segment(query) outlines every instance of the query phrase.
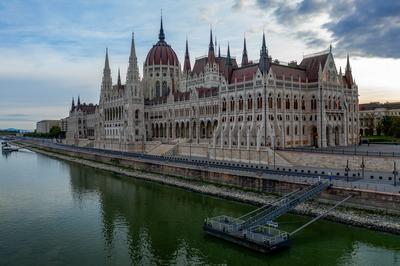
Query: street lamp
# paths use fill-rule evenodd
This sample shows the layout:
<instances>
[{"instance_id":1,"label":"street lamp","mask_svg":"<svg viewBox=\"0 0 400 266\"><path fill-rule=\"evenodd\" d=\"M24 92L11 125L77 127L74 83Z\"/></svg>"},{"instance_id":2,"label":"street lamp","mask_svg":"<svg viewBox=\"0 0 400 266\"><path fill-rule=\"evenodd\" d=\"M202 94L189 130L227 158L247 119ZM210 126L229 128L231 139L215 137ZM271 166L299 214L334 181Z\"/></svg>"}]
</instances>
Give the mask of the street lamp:
<instances>
[{"instance_id":1,"label":"street lamp","mask_svg":"<svg viewBox=\"0 0 400 266\"><path fill-rule=\"evenodd\" d=\"M394 186L398 185L396 183L396 178L398 174L398 172L396 168L396 162L394 162L394 168L393 172L394 180Z\"/></svg>"},{"instance_id":2,"label":"street lamp","mask_svg":"<svg viewBox=\"0 0 400 266\"><path fill-rule=\"evenodd\" d=\"M350 169L349 167L349 163L348 159L346 165L345 169L346 175L345 173L347 180L348 183L349 181L349 173Z\"/></svg>"},{"instance_id":3,"label":"street lamp","mask_svg":"<svg viewBox=\"0 0 400 266\"><path fill-rule=\"evenodd\" d=\"M363 156L362 158L361 168L362 170L362 178L364 178L365 167L364 158Z\"/></svg>"}]
</instances>

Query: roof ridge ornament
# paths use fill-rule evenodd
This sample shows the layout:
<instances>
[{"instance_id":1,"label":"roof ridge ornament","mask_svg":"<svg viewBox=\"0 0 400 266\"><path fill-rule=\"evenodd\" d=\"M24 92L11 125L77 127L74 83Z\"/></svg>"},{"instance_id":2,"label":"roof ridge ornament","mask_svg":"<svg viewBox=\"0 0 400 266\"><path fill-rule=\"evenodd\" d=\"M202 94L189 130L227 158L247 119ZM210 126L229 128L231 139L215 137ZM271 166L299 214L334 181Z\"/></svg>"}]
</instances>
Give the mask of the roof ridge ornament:
<instances>
[{"instance_id":1,"label":"roof ridge ornament","mask_svg":"<svg viewBox=\"0 0 400 266\"><path fill-rule=\"evenodd\" d=\"M163 21L162 12L162 8L161 11L161 20L160 25L159 40L161 42L165 42L165 34L163 28Z\"/></svg>"}]
</instances>

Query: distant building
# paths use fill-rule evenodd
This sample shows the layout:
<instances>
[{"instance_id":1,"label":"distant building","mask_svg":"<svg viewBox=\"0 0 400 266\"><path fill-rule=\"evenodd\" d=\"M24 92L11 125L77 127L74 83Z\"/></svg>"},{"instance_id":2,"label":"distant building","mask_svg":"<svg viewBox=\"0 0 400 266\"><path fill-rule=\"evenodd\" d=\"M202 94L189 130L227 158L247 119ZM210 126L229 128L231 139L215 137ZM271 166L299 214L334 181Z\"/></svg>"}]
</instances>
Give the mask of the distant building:
<instances>
[{"instance_id":1,"label":"distant building","mask_svg":"<svg viewBox=\"0 0 400 266\"><path fill-rule=\"evenodd\" d=\"M61 132L60 135L61 133L61 138L65 138L66 136L66 134L68 130L68 117L64 118L63 117L60 121L60 126L59 124Z\"/></svg>"},{"instance_id":2,"label":"distant building","mask_svg":"<svg viewBox=\"0 0 400 266\"><path fill-rule=\"evenodd\" d=\"M386 103L373 102L365 104L360 104L359 107L360 132L360 135L366 136L369 135L377 135L377 128L382 118L386 116L400 116L400 102Z\"/></svg>"},{"instance_id":3,"label":"distant building","mask_svg":"<svg viewBox=\"0 0 400 266\"><path fill-rule=\"evenodd\" d=\"M54 126L59 126L60 122L60 120L43 120L38 122L37 121L36 128L36 133L46 134L50 132L50 129Z\"/></svg>"},{"instance_id":4,"label":"distant building","mask_svg":"<svg viewBox=\"0 0 400 266\"><path fill-rule=\"evenodd\" d=\"M98 106L90 103L90 104L83 103L81 104L79 96L76 106L73 98L69 116L70 117L65 118L64 130L66 126L66 135L67 143L74 144L78 144L78 141L85 139L90 140L94 140L94 134L96 119L96 110Z\"/></svg>"}]
</instances>

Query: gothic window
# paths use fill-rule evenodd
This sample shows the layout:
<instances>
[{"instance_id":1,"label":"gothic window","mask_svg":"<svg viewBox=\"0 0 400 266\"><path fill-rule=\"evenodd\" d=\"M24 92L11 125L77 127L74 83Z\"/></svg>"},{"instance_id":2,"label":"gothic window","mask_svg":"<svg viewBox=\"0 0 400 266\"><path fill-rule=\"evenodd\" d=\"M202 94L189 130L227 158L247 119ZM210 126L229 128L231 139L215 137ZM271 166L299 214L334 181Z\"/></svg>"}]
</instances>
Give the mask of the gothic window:
<instances>
[{"instance_id":1,"label":"gothic window","mask_svg":"<svg viewBox=\"0 0 400 266\"><path fill-rule=\"evenodd\" d=\"M248 110L251 110L252 109L253 101L251 95L248 95L248 100L247 104Z\"/></svg>"},{"instance_id":2,"label":"gothic window","mask_svg":"<svg viewBox=\"0 0 400 266\"><path fill-rule=\"evenodd\" d=\"M290 128L288 125L286 129L286 134L289 135L290 135Z\"/></svg>"},{"instance_id":3,"label":"gothic window","mask_svg":"<svg viewBox=\"0 0 400 266\"><path fill-rule=\"evenodd\" d=\"M227 99L223 98L222 105L222 112L225 112L226 110L226 100Z\"/></svg>"},{"instance_id":4,"label":"gothic window","mask_svg":"<svg viewBox=\"0 0 400 266\"><path fill-rule=\"evenodd\" d=\"M298 128L296 124L295 129L295 135L298 135Z\"/></svg>"},{"instance_id":5,"label":"gothic window","mask_svg":"<svg viewBox=\"0 0 400 266\"><path fill-rule=\"evenodd\" d=\"M289 95L286 95L286 102L285 100L286 109L290 109L290 102Z\"/></svg>"},{"instance_id":6,"label":"gothic window","mask_svg":"<svg viewBox=\"0 0 400 266\"><path fill-rule=\"evenodd\" d=\"M135 112L135 119L139 119L139 111L138 108Z\"/></svg>"},{"instance_id":7,"label":"gothic window","mask_svg":"<svg viewBox=\"0 0 400 266\"><path fill-rule=\"evenodd\" d=\"M162 96L167 96L168 94L167 82L165 81L163 81L162 84Z\"/></svg>"},{"instance_id":8,"label":"gothic window","mask_svg":"<svg viewBox=\"0 0 400 266\"><path fill-rule=\"evenodd\" d=\"M260 109L262 108L262 102L263 100L261 94L259 94L257 100L257 108Z\"/></svg>"},{"instance_id":9,"label":"gothic window","mask_svg":"<svg viewBox=\"0 0 400 266\"><path fill-rule=\"evenodd\" d=\"M277 108L280 109L281 109L282 105L282 103L280 95L278 93L277 102Z\"/></svg>"},{"instance_id":10,"label":"gothic window","mask_svg":"<svg viewBox=\"0 0 400 266\"><path fill-rule=\"evenodd\" d=\"M298 108L298 101L295 96L294 103L294 109L297 110Z\"/></svg>"},{"instance_id":11,"label":"gothic window","mask_svg":"<svg viewBox=\"0 0 400 266\"><path fill-rule=\"evenodd\" d=\"M268 108L271 109L273 108L273 100L270 92L268 99Z\"/></svg>"},{"instance_id":12,"label":"gothic window","mask_svg":"<svg viewBox=\"0 0 400 266\"><path fill-rule=\"evenodd\" d=\"M235 98L231 97L230 106L230 111L233 112L235 107L235 104L234 99Z\"/></svg>"},{"instance_id":13,"label":"gothic window","mask_svg":"<svg viewBox=\"0 0 400 266\"><path fill-rule=\"evenodd\" d=\"M240 96L239 101L239 111L243 111L243 100L242 96Z\"/></svg>"},{"instance_id":14,"label":"gothic window","mask_svg":"<svg viewBox=\"0 0 400 266\"><path fill-rule=\"evenodd\" d=\"M158 81L156 81L156 87L155 96L158 97L160 96L160 82Z\"/></svg>"},{"instance_id":15,"label":"gothic window","mask_svg":"<svg viewBox=\"0 0 400 266\"><path fill-rule=\"evenodd\" d=\"M302 110L305 110L305 105L304 96L302 96L301 105Z\"/></svg>"}]
</instances>

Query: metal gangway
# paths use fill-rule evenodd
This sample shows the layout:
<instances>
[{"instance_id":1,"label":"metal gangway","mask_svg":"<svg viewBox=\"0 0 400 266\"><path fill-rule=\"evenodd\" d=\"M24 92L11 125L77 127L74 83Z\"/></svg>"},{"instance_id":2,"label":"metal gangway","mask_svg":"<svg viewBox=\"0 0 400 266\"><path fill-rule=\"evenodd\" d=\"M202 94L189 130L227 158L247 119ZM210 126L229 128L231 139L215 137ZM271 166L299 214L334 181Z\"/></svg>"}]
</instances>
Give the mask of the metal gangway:
<instances>
[{"instance_id":1,"label":"metal gangway","mask_svg":"<svg viewBox=\"0 0 400 266\"><path fill-rule=\"evenodd\" d=\"M289 242L289 233L277 229L277 224L273 220L295 208L298 205L316 196L329 187L330 183L319 181L314 184L306 188L300 189L286 195L272 203L261 207L240 217L236 218L223 215L206 219L203 228L208 234L254 249L264 252L268 252L283 246L287 246Z\"/></svg>"},{"instance_id":2,"label":"metal gangway","mask_svg":"<svg viewBox=\"0 0 400 266\"><path fill-rule=\"evenodd\" d=\"M305 189L298 190L286 195L270 205L267 205L253 211L238 218L239 223L238 224L237 230L241 230L249 228L254 226L259 225L271 224L272 221L282 215L288 212L294 208L299 204L306 201L311 198L319 194L329 186L329 184L325 182L317 182L317 183Z\"/></svg>"}]
</instances>

